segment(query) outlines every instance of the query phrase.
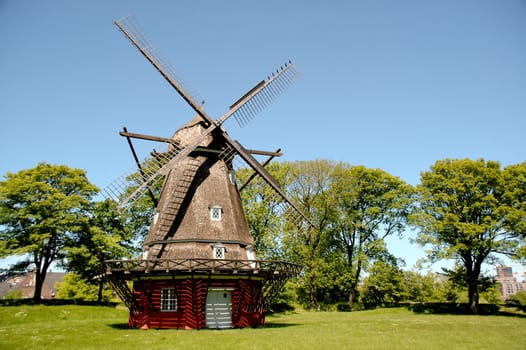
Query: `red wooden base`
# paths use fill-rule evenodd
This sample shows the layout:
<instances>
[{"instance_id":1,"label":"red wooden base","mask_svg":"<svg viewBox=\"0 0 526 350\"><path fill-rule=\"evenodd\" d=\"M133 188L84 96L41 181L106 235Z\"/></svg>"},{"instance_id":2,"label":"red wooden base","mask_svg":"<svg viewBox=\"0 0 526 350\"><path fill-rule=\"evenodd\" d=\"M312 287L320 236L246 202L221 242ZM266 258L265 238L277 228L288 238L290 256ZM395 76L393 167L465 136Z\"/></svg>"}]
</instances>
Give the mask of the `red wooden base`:
<instances>
[{"instance_id":1,"label":"red wooden base","mask_svg":"<svg viewBox=\"0 0 526 350\"><path fill-rule=\"evenodd\" d=\"M231 301L232 305L231 311L232 327L238 328L262 326L266 320L263 306L262 283L261 279L241 278L237 276L218 276L212 279L205 276L201 277L191 276L186 277L182 276L173 277L168 276L160 278L134 280L133 295L139 311L130 311L129 326L142 329L155 328L199 329L206 327L206 302L209 289L225 288L231 291L232 295ZM161 311L161 288L175 288L177 299L177 309L173 311Z\"/></svg>"}]
</instances>

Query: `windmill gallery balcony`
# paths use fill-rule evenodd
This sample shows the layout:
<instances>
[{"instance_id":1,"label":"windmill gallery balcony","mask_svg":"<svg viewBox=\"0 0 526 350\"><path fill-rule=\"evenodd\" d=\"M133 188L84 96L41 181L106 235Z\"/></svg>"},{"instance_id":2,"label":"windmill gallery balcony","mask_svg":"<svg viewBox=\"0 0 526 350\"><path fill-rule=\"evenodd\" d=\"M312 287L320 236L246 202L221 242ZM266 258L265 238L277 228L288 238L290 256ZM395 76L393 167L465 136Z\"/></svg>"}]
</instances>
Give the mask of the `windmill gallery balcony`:
<instances>
[{"instance_id":1,"label":"windmill gallery balcony","mask_svg":"<svg viewBox=\"0 0 526 350\"><path fill-rule=\"evenodd\" d=\"M233 274L258 275L263 277L281 275L285 276L288 278L298 275L301 269L300 265L280 261L262 260L238 260L216 259L136 259L132 260L110 260L106 261L106 275L119 274L130 275L129 280L139 275L152 274L156 275L169 274L203 273L208 274Z\"/></svg>"}]
</instances>

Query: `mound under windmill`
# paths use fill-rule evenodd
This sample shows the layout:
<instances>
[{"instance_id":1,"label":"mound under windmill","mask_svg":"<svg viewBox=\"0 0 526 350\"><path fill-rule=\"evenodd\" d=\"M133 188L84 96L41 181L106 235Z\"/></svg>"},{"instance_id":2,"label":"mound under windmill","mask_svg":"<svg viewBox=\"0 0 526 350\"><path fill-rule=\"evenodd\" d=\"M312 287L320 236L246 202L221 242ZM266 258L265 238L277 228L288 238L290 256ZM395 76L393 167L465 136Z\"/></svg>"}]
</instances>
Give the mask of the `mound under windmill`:
<instances>
[{"instance_id":1,"label":"mound under windmill","mask_svg":"<svg viewBox=\"0 0 526 350\"><path fill-rule=\"evenodd\" d=\"M271 158L281 153L249 150L229 137L222 125L232 116L243 126L292 83L298 75L294 65L290 62L251 89L231 106L225 115L213 120L196 99L149 42L133 18L127 17L114 22L119 29L183 98L198 115L182 127L170 138L131 133L125 129L120 134L127 138L138 166L138 170L123 176L103 190L106 196L119 201L121 206L129 205L147 193L152 197L155 209L148 235L144 241L142 258L134 260L113 260L105 262L105 277L130 310L129 326L141 328L224 328L263 325L267 305L282 289L286 280L300 272L300 266L282 261L268 261L256 259L254 244L245 215L235 177L236 162L247 168L272 188L282 204L281 211L298 224L309 223L308 219L288 198L277 182L255 158L254 154L267 155ZM168 143L167 152L153 152L151 157L143 162L139 162L131 142L132 138Z\"/></svg>"}]
</instances>

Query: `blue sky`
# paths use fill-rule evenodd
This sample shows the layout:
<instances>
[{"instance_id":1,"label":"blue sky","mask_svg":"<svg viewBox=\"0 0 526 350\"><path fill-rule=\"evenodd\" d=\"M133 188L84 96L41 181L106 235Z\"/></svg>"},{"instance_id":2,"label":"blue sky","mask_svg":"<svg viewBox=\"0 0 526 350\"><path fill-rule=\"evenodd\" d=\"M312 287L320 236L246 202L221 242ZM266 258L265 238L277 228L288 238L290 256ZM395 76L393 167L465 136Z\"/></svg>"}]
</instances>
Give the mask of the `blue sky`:
<instances>
[{"instance_id":1,"label":"blue sky","mask_svg":"<svg viewBox=\"0 0 526 350\"><path fill-rule=\"evenodd\" d=\"M303 73L299 81L242 130L231 120L225 128L248 148L273 150L281 146L288 161L322 158L382 169L412 184L418 184L420 172L426 170L437 160L447 158L481 158L500 161L503 166L526 161L526 0L486 0L256 1L162 1L132 1L0 0L0 175L32 167L42 161L85 169L91 182L102 188L119 175L134 166L126 141L117 134L126 125L129 131L168 137L194 114L174 91L112 24L114 20L132 13L162 54L206 102L207 113L216 117L222 115L235 100L285 62L292 59ZM394 240L391 247L411 266L424 252L406 241ZM141 158L158 145L136 142Z\"/></svg>"}]
</instances>

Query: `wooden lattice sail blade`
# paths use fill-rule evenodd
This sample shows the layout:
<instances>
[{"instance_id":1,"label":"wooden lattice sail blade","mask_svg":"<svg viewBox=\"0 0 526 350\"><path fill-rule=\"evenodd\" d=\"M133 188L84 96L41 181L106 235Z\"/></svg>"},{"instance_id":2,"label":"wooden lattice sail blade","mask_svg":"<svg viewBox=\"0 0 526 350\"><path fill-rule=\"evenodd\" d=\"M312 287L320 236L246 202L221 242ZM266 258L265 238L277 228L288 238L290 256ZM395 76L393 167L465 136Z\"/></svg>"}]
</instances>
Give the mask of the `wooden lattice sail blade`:
<instances>
[{"instance_id":1,"label":"wooden lattice sail blade","mask_svg":"<svg viewBox=\"0 0 526 350\"><path fill-rule=\"evenodd\" d=\"M177 149L177 153L167 161L147 178L121 202L121 206L127 205L131 201L139 197L146 192L148 188L151 184L156 182L159 177L163 177L167 175L171 169L175 167L177 163L181 161L202 144L209 136L218 126L217 124L213 124L206 129L204 133L194 139L192 143L182 149Z\"/></svg>"},{"instance_id":2,"label":"wooden lattice sail blade","mask_svg":"<svg viewBox=\"0 0 526 350\"><path fill-rule=\"evenodd\" d=\"M181 151L177 148L173 147L170 151L160 153L156 153L151 157L144 159L140 164L141 171L134 167L117 178L102 190L102 195L106 198L112 199L119 203L123 206L131 203L137 199L148 190L153 188L163 177L158 171Z\"/></svg>"},{"instance_id":3,"label":"wooden lattice sail blade","mask_svg":"<svg viewBox=\"0 0 526 350\"><path fill-rule=\"evenodd\" d=\"M284 92L289 87L290 87L300 74L291 61L283 66L278 71L259 83L242 97L230 106L230 110L225 116L233 116L241 127L243 127L276 98Z\"/></svg>"},{"instance_id":4,"label":"wooden lattice sail blade","mask_svg":"<svg viewBox=\"0 0 526 350\"><path fill-rule=\"evenodd\" d=\"M206 113L202 105L202 100L198 95L183 79L178 76L172 66L160 54L151 43L138 23L132 16L128 16L114 22L117 27L159 72L168 82L183 98L195 111L209 123L213 124L214 122Z\"/></svg>"},{"instance_id":5,"label":"wooden lattice sail blade","mask_svg":"<svg viewBox=\"0 0 526 350\"><path fill-rule=\"evenodd\" d=\"M274 191L281 199L284 204L284 208L283 212L288 212L290 215L289 206L296 214L310 225L312 226L310 219L301 211L297 205L290 200L277 181L243 146L236 141L231 140L229 136L225 134L224 136L227 140L232 150L230 150L230 154L237 155L263 179Z\"/></svg>"},{"instance_id":6,"label":"wooden lattice sail blade","mask_svg":"<svg viewBox=\"0 0 526 350\"><path fill-rule=\"evenodd\" d=\"M308 229L313 226L312 222L305 215L291 199L290 201L290 196L282 197L284 190L282 189L280 194L267 182L258 174L257 178L252 183L258 179L260 179L262 184L267 187L267 189L259 188L256 201L260 201L264 202L264 207L267 208L269 214L273 215L281 221L283 225L290 223L297 229ZM253 169L244 159L239 156L236 156L233 161L236 172L242 169Z\"/></svg>"}]
</instances>

